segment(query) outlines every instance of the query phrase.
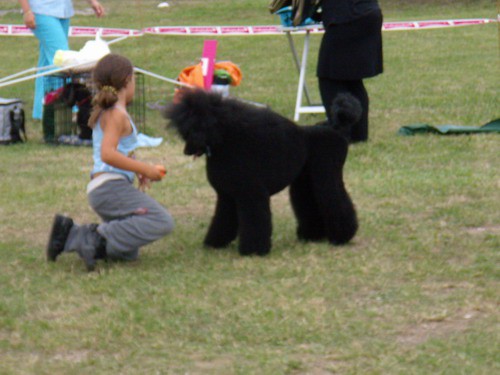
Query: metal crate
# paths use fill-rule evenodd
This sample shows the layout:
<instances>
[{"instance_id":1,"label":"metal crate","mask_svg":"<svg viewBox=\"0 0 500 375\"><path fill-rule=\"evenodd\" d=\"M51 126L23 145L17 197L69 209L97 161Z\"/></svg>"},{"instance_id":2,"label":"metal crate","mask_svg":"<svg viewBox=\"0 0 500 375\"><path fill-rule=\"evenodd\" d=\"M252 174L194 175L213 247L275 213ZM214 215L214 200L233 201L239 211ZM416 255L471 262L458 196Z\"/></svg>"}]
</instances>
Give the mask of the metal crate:
<instances>
[{"instance_id":1,"label":"metal crate","mask_svg":"<svg viewBox=\"0 0 500 375\"><path fill-rule=\"evenodd\" d=\"M78 108L69 106L62 98L58 98L51 103L44 105L44 112L42 121L43 125L44 140L48 143L58 143L58 139L62 136L77 136L78 132L78 128L76 120L76 112ZM80 83L85 85L93 95L96 91L93 84L91 71L86 72L70 73L62 73L46 76L44 79L45 94L53 93L65 86L71 83ZM136 85L135 94L133 102L128 105L127 110L131 116L139 132L145 133L146 123L145 77L144 74L135 72Z\"/></svg>"}]
</instances>

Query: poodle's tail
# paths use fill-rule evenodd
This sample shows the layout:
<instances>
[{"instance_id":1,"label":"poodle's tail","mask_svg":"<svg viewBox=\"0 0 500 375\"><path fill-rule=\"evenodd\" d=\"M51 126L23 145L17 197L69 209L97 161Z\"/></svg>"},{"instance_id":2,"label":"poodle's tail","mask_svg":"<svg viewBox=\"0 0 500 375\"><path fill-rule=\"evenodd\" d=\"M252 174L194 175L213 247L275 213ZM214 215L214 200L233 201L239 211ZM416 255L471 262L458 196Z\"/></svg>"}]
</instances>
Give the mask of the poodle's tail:
<instances>
[{"instance_id":1,"label":"poodle's tail","mask_svg":"<svg viewBox=\"0 0 500 375\"><path fill-rule=\"evenodd\" d=\"M343 93L336 96L334 100L330 109L331 111L332 126L341 132L345 132L349 133L350 127L359 121L361 117L362 113L362 109L360 101L352 95L348 93Z\"/></svg>"}]
</instances>

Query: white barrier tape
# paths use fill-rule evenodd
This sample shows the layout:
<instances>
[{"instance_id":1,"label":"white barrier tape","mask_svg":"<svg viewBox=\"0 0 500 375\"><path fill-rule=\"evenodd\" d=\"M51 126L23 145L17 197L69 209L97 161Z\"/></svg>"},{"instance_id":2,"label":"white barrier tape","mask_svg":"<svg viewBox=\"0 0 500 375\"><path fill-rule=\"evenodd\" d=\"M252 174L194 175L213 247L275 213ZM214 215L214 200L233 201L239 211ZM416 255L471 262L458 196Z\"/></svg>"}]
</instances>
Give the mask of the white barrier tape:
<instances>
[{"instance_id":1,"label":"white barrier tape","mask_svg":"<svg viewBox=\"0 0 500 375\"><path fill-rule=\"evenodd\" d=\"M307 30L311 33L321 33L325 31L321 25L314 25L305 27L291 28L286 28L276 25L264 25L260 26L162 26L148 27L142 30L113 28L83 27L76 26L70 27L69 37L94 37L99 34L103 37L132 37L141 36L145 34L162 35L221 36L230 35L238 36L247 35L280 35L287 31L295 33L303 33ZM401 30L415 30L480 25L498 21L494 19L459 19L455 20L436 20L420 21L398 22L384 22L382 30L386 31ZM0 36L8 35L23 36L29 36L33 35L30 29L22 25L10 25L0 24Z\"/></svg>"},{"instance_id":2,"label":"white barrier tape","mask_svg":"<svg viewBox=\"0 0 500 375\"><path fill-rule=\"evenodd\" d=\"M276 35L283 34L283 30L282 26L268 25L262 26L163 26L151 27L144 29L144 33L148 34L163 35L184 35L203 36L226 35Z\"/></svg>"},{"instance_id":3,"label":"white barrier tape","mask_svg":"<svg viewBox=\"0 0 500 375\"><path fill-rule=\"evenodd\" d=\"M145 33L139 30L130 29L110 28L87 27L71 26L69 32L69 37L94 37L99 34L103 37L122 37L141 36ZM10 25L0 24L0 36L8 35L21 36L33 36L32 30L23 25Z\"/></svg>"},{"instance_id":4,"label":"white barrier tape","mask_svg":"<svg viewBox=\"0 0 500 375\"><path fill-rule=\"evenodd\" d=\"M459 19L457 20L432 20L424 21L402 22L387 22L383 24L383 30L405 30L426 29L430 29L450 27L458 27L465 26L480 25L494 22L498 22L493 19Z\"/></svg>"}]
</instances>

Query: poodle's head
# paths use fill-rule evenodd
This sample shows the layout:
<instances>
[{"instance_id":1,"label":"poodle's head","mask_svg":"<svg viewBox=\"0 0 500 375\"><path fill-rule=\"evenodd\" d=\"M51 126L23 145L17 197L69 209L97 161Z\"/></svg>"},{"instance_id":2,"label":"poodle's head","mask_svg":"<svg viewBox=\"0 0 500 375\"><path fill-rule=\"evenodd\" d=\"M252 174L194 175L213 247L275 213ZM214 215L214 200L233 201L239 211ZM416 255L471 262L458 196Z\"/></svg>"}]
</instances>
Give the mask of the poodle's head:
<instances>
[{"instance_id":1,"label":"poodle's head","mask_svg":"<svg viewBox=\"0 0 500 375\"><path fill-rule=\"evenodd\" d=\"M218 107L223 99L220 95L212 93L208 93L200 89L187 89L181 91L178 96L178 100L167 107L164 113L165 117L170 120L170 124L179 134L185 143L184 152L187 155L200 156L204 154L211 157L211 152L214 148L222 143L222 135L218 125L217 114Z\"/></svg>"}]
</instances>

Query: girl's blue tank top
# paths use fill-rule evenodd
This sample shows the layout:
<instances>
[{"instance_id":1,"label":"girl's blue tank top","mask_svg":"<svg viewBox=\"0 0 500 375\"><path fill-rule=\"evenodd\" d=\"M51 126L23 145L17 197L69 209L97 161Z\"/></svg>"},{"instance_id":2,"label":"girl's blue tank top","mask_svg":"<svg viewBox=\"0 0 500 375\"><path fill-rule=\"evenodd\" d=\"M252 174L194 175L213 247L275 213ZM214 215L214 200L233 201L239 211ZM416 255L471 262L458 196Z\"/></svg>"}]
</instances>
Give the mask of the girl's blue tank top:
<instances>
[{"instance_id":1,"label":"girl's blue tank top","mask_svg":"<svg viewBox=\"0 0 500 375\"><path fill-rule=\"evenodd\" d=\"M136 173L114 167L103 162L101 158L101 148L103 137L103 133L99 119L96 123L92 133L93 149L93 159L94 163L91 175L92 176L97 173L107 172L108 173L116 173L124 175L132 183ZM120 153L128 157L133 157L133 151L137 148L138 144L137 128L131 118L127 113L132 129L132 133L124 137L120 138L117 149Z\"/></svg>"}]
</instances>

